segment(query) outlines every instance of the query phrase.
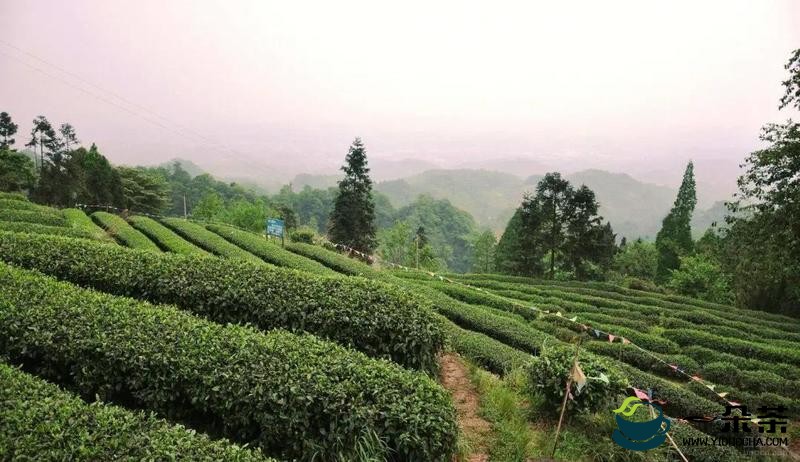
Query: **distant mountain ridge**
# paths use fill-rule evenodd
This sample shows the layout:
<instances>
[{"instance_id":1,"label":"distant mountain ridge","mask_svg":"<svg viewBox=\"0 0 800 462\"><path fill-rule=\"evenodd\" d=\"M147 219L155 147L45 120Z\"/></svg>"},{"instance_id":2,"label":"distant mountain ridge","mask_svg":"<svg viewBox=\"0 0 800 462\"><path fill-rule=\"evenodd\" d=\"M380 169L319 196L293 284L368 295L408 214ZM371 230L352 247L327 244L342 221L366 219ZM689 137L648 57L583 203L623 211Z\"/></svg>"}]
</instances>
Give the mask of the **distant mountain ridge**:
<instances>
[{"instance_id":1,"label":"distant mountain ridge","mask_svg":"<svg viewBox=\"0 0 800 462\"><path fill-rule=\"evenodd\" d=\"M399 207L412 201L420 194L428 194L435 198L448 199L457 207L470 213L479 225L501 232L520 203L525 192L532 192L543 175L533 175L524 179L508 173L485 170L458 169L454 170L431 170L399 180L380 182L376 185L376 190L387 195L395 206ZM624 173L613 173L595 169L590 169L573 173L564 177L576 186L585 184L595 191L600 207L600 214L611 223L618 237L654 239L661 226L662 219L669 211L676 197L677 189L640 181ZM721 220L719 205L715 204L714 211L696 210L696 225L703 227L701 234L711 222Z\"/></svg>"}]
</instances>

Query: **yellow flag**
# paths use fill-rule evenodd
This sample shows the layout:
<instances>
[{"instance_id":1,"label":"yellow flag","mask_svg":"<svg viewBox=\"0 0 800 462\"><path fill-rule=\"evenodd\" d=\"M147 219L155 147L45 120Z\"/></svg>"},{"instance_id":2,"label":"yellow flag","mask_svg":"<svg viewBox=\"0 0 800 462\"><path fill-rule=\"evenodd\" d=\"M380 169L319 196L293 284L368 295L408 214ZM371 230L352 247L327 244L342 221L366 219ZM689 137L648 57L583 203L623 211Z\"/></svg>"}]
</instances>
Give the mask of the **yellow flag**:
<instances>
[{"instance_id":1,"label":"yellow flag","mask_svg":"<svg viewBox=\"0 0 800 462\"><path fill-rule=\"evenodd\" d=\"M580 367L579 363L576 362L574 367L572 370L571 377L572 381L576 384L577 388L577 393L579 394L584 386L585 386L587 382L587 378L586 376Z\"/></svg>"}]
</instances>

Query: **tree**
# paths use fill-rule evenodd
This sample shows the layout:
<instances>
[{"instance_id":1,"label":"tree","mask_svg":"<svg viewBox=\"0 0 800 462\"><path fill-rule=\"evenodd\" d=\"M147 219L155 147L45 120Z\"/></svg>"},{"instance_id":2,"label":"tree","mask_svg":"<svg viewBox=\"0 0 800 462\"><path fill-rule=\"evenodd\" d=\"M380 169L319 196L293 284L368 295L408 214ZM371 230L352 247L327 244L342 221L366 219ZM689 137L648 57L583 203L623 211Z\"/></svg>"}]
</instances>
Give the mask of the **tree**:
<instances>
[{"instance_id":1,"label":"tree","mask_svg":"<svg viewBox=\"0 0 800 462\"><path fill-rule=\"evenodd\" d=\"M7 149L10 150L15 141L13 137L17 132L19 126L13 122L10 116L7 112L0 112L0 151Z\"/></svg>"},{"instance_id":2,"label":"tree","mask_svg":"<svg viewBox=\"0 0 800 462\"><path fill-rule=\"evenodd\" d=\"M31 140L25 145L33 148L35 152L38 146L39 154L39 161L37 167L41 172L44 165L44 157L46 151L50 156L61 150L56 132L46 117L39 115L33 121L33 126L31 132Z\"/></svg>"},{"instance_id":3,"label":"tree","mask_svg":"<svg viewBox=\"0 0 800 462\"><path fill-rule=\"evenodd\" d=\"M691 254L693 247L693 242L691 232L691 218L697 201L695 181L693 171L693 164L690 160L685 170L680 188L673 206L668 215L664 218L661 230L657 233L656 244L659 254L657 274L657 281L664 282L669 278L670 272L680 266L680 257Z\"/></svg>"},{"instance_id":4,"label":"tree","mask_svg":"<svg viewBox=\"0 0 800 462\"><path fill-rule=\"evenodd\" d=\"M29 190L33 188L35 180L35 169L33 161L27 155L6 149L0 149L0 191L15 192Z\"/></svg>"},{"instance_id":5,"label":"tree","mask_svg":"<svg viewBox=\"0 0 800 462\"><path fill-rule=\"evenodd\" d=\"M751 153L743 166L746 170L738 180L739 192L729 206L731 213L726 220L729 227L723 233L719 254L723 267L731 274L737 303L746 307L786 313L796 316L800 313L800 125L790 120L781 124L767 124L762 130L760 139L767 144L766 148ZM800 110L800 48L792 52L786 67L790 77L782 83L786 91L780 100L779 109L790 107Z\"/></svg>"},{"instance_id":6,"label":"tree","mask_svg":"<svg viewBox=\"0 0 800 462\"><path fill-rule=\"evenodd\" d=\"M476 272L485 273L492 273L495 269L495 254L497 243L495 235L492 231L487 230L477 236L473 244L473 263L472 270Z\"/></svg>"},{"instance_id":7,"label":"tree","mask_svg":"<svg viewBox=\"0 0 800 462\"><path fill-rule=\"evenodd\" d=\"M69 152L72 146L81 143L77 138L76 131L72 125L68 123L65 123L60 126L59 131L61 136L60 145L64 151Z\"/></svg>"},{"instance_id":8,"label":"tree","mask_svg":"<svg viewBox=\"0 0 800 462\"><path fill-rule=\"evenodd\" d=\"M564 239L564 225L570 212L572 198L574 191L568 181L561 178L560 172L547 173L537 186L537 200L540 204L543 229L547 230L542 236L542 242L549 255L549 273L552 280L555 276L555 259L556 253L561 246Z\"/></svg>"},{"instance_id":9,"label":"tree","mask_svg":"<svg viewBox=\"0 0 800 462\"><path fill-rule=\"evenodd\" d=\"M431 247L424 239L420 239L420 233L412 233L410 224L406 221L401 220L396 222L392 227L379 231L378 236L379 246L377 250L378 254L383 261L403 266L414 267L431 271L439 271L442 267L442 263L436 256Z\"/></svg>"},{"instance_id":10,"label":"tree","mask_svg":"<svg viewBox=\"0 0 800 462\"><path fill-rule=\"evenodd\" d=\"M569 267L577 279L586 279L590 272L586 262L600 262L600 259L610 264L610 258L608 246L608 236L604 233L604 229L601 225L601 217L597 216L598 206L594 192L584 185L572 193L566 205L563 253ZM610 253L613 254L613 242L614 236L609 227L608 231L611 232L611 246Z\"/></svg>"},{"instance_id":11,"label":"tree","mask_svg":"<svg viewBox=\"0 0 800 462\"><path fill-rule=\"evenodd\" d=\"M374 205L372 197L372 182L369 176L369 170L367 162L366 150L360 138L356 138L351 146L341 169L346 175L338 184L339 190L330 219L329 237L334 242L342 244L368 254L376 248L376 234Z\"/></svg>"},{"instance_id":12,"label":"tree","mask_svg":"<svg viewBox=\"0 0 800 462\"><path fill-rule=\"evenodd\" d=\"M649 242L644 242L641 238L637 240L620 247L620 252L615 255L613 259L612 268L617 272L623 276L628 276L653 281L656 276L658 261L658 252L654 244Z\"/></svg>"},{"instance_id":13,"label":"tree","mask_svg":"<svg viewBox=\"0 0 800 462\"><path fill-rule=\"evenodd\" d=\"M215 192L209 192L196 203L192 210L192 217L203 220L210 220L219 215L224 208L224 203L221 197Z\"/></svg>"},{"instance_id":14,"label":"tree","mask_svg":"<svg viewBox=\"0 0 800 462\"><path fill-rule=\"evenodd\" d=\"M77 193L76 202L86 204L112 205L118 207L124 207L124 193L121 179L118 172L99 151L94 142L88 151L82 147L71 152L68 162L76 165L67 169L80 174L80 182L77 186Z\"/></svg>"},{"instance_id":15,"label":"tree","mask_svg":"<svg viewBox=\"0 0 800 462\"><path fill-rule=\"evenodd\" d=\"M680 267L672 271L667 286L680 294L713 302L727 304L731 302L733 298L727 279L718 264L704 255L681 257Z\"/></svg>"},{"instance_id":16,"label":"tree","mask_svg":"<svg viewBox=\"0 0 800 462\"><path fill-rule=\"evenodd\" d=\"M381 259L386 262L406 266L410 259L409 253L411 242L411 230L407 221L398 221L393 226L378 233L378 243L379 241L378 253Z\"/></svg>"},{"instance_id":17,"label":"tree","mask_svg":"<svg viewBox=\"0 0 800 462\"><path fill-rule=\"evenodd\" d=\"M471 216L466 212L455 207L447 199L435 199L428 195L419 195L415 201L399 209L394 217L395 221L400 220L408 222L412 230L422 227L424 231L424 238L442 265L455 272L465 272L470 270L472 263L472 243L477 232L477 226Z\"/></svg>"},{"instance_id":18,"label":"tree","mask_svg":"<svg viewBox=\"0 0 800 462\"><path fill-rule=\"evenodd\" d=\"M144 168L120 167L116 167L120 177L124 193L124 200L125 208L133 212L156 214L162 213L168 204L169 194L169 185L163 177L157 173Z\"/></svg>"},{"instance_id":19,"label":"tree","mask_svg":"<svg viewBox=\"0 0 800 462\"><path fill-rule=\"evenodd\" d=\"M528 276L540 276L543 272L543 258L546 251L542 241L543 229L542 225L543 221L541 206L536 197L526 194L521 205L509 221L496 249L495 266L500 273Z\"/></svg>"}]
</instances>

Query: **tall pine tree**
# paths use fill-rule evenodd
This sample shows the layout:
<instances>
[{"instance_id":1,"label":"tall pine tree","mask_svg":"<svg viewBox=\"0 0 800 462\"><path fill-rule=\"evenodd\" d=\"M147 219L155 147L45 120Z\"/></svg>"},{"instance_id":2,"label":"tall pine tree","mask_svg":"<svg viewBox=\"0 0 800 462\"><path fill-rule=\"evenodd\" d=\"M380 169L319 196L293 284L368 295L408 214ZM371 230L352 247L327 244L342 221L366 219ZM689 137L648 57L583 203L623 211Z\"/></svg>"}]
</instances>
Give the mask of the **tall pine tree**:
<instances>
[{"instance_id":1,"label":"tall pine tree","mask_svg":"<svg viewBox=\"0 0 800 462\"><path fill-rule=\"evenodd\" d=\"M665 282L669 277L671 271L678 268L680 264L680 257L690 254L693 249L693 242L691 232L691 218L696 205L696 186L693 171L693 164L691 160L687 165L677 197L671 210L662 223L662 227L656 238L656 245L658 252L658 265L656 279L660 282Z\"/></svg>"},{"instance_id":2,"label":"tall pine tree","mask_svg":"<svg viewBox=\"0 0 800 462\"><path fill-rule=\"evenodd\" d=\"M555 259L557 250L562 246L565 237L564 226L568 218L574 192L569 182L561 177L560 172L547 173L537 186L537 199L541 206L544 225L543 242L549 254L549 276L552 280L555 275Z\"/></svg>"},{"instance_id":3,"label":"tall pine tree","mask_svg":"<svg viewBox=\"0 0 800 462\"><path fill-rule=\"evenodd\" d=\"M372 182L369 176L369 170L367 162L366 150L360 138L356 138L350 148L342 168L346 176L338 183L339 189L330 218L329 238L334 242L346 245L362 252L370 254L377 247L374 204L372 196Z\"/></svg>"}]
</instances>

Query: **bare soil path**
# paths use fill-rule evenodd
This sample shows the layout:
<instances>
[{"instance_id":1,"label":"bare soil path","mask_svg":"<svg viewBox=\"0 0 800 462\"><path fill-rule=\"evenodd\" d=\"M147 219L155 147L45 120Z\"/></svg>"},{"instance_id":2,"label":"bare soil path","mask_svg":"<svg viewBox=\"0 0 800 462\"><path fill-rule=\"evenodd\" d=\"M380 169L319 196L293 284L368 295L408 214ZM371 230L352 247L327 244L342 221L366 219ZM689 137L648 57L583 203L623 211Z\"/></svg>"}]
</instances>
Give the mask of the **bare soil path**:
<instances>
[{"instance_id":1,"label":"bare soil path","mask_svg":"<svg viewBox=\"0 0 800 462\"><path fill-rule=\"evenodd\" d=\"M441 383L450 393L457 411L459 427L472 446L472 452L467 459L468 462L484 462L488 461L486 441L491 429L491 424L479 416L479 396L469 377L468 370L458 355L449 353L441 356L440 360L441 368Z\"/></svg>"}]
</instances>

